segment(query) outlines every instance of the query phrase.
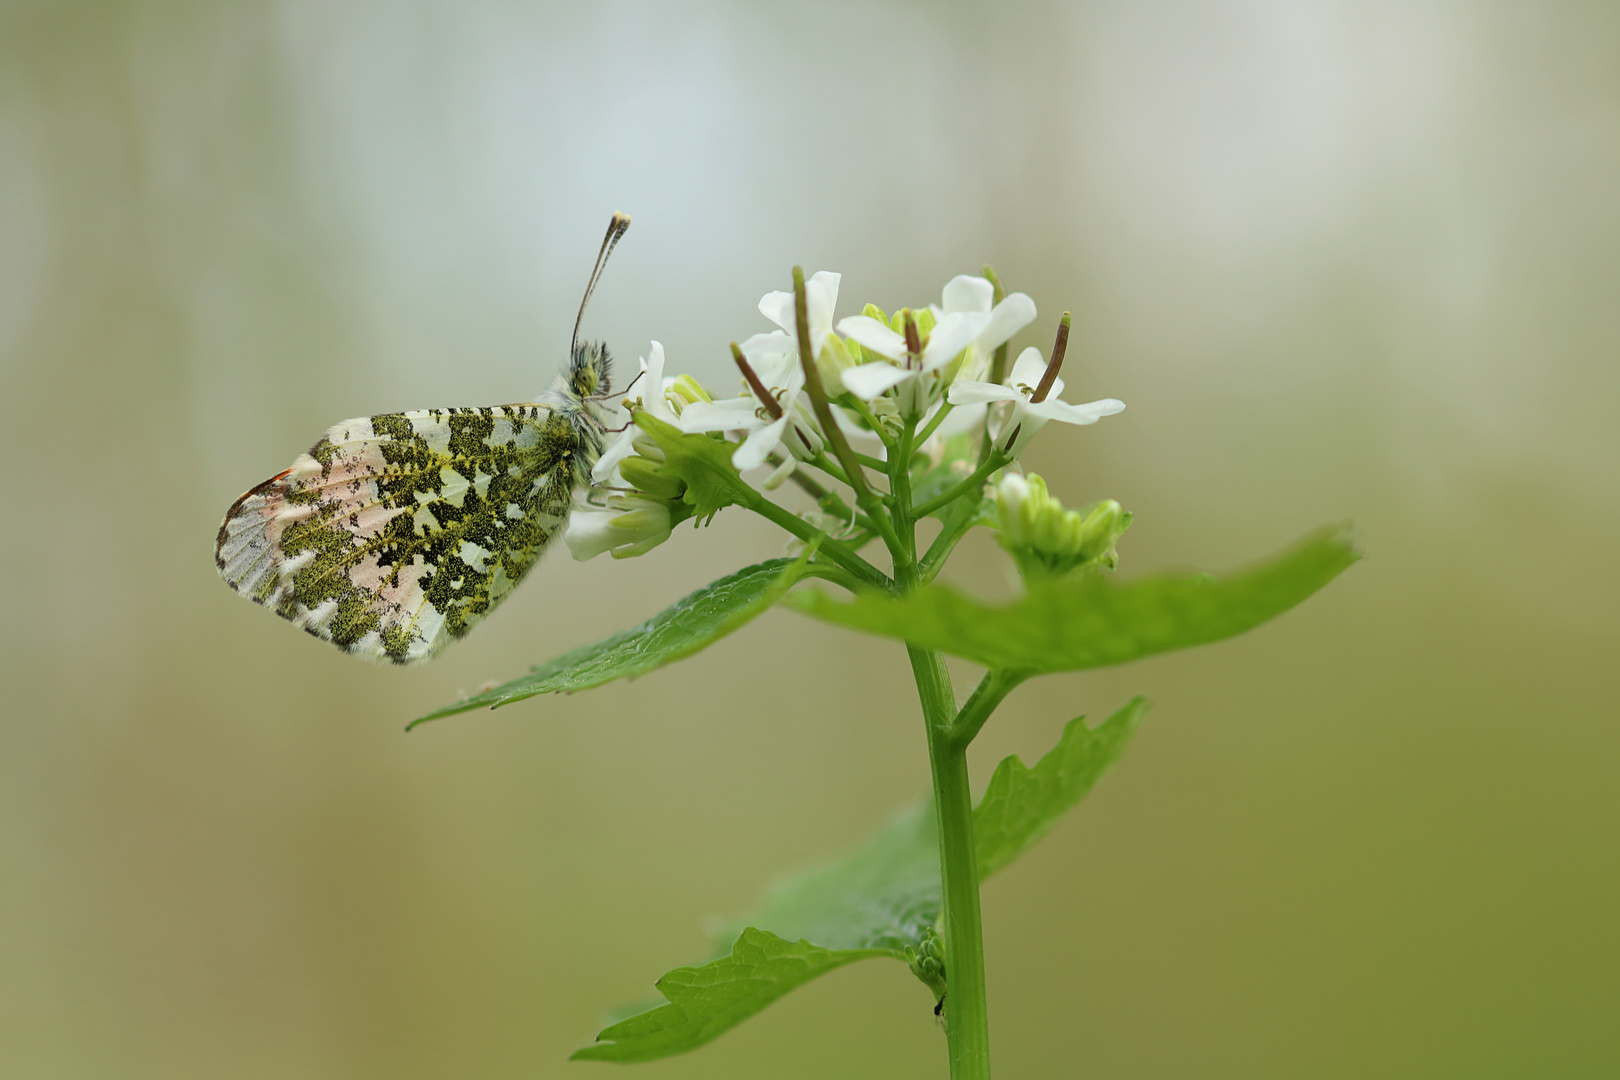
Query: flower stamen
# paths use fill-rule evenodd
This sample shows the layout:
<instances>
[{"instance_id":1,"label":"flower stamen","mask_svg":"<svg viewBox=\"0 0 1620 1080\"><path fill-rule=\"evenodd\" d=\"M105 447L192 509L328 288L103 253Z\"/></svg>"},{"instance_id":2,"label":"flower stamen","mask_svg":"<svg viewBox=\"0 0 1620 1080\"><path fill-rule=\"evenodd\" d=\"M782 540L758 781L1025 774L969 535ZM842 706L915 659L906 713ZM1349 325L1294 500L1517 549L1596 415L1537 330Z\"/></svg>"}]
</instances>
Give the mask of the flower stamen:
<instances>
[{"instance_id":1,"label":"flower stamen","mask_svg":"<svg viewBox=\"0 0 1620 1080\"><path fill-rule=\"evenodd\" d=\"M750 365L736 342L732 342L730 346L734 360L755 396L761 403L761 407L768 413L771 420L780 419L783 411L777 399L764 385Z\"/></svg>"},{"instance_id":2,"label":"flower stamen","mask_svg":"<svg viewBox=\"0 0 1620 1080\"><path fill-rule=\"evenodd\" d=\"M1064 358L1070 330L1071 316L1066 310L1062 316L1050 360L1043 375L1030 400L1032 404L1044 401L1056 379Z\"/></svg>"}]
</instances>

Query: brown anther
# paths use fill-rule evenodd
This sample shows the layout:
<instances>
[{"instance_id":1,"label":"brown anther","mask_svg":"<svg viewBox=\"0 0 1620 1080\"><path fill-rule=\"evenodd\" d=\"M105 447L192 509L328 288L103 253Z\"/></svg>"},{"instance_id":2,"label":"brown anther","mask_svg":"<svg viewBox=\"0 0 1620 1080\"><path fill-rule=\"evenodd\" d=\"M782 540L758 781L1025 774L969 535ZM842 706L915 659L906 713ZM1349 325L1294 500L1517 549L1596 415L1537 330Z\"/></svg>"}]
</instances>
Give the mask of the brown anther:
<instances>
[{"instance_id":1,"label":"brown anther","mask_svg":"<svg viewBox=\"0 0 1620 1080\"><path fill-rule=\"evenodd\" d=\"M1038 403L1044 401L1055 382L1064 358L1070 330L1071 314L1064 311L1053 348L1051 358L1043 375L1031 398L1031 403Z\"/></svg>"},{"instance_id":2,"label":"brown anther","mask_svg":"<svg viewBox=\"0 0 1620 1080\"><path fill-rule=\"evenodd\" d=\"M767 390L747 361L738 344L734 342L730 345L734 360L752 391L772 420L780 418L783 410L773 394Z\"/></svg>"}]
</instances>

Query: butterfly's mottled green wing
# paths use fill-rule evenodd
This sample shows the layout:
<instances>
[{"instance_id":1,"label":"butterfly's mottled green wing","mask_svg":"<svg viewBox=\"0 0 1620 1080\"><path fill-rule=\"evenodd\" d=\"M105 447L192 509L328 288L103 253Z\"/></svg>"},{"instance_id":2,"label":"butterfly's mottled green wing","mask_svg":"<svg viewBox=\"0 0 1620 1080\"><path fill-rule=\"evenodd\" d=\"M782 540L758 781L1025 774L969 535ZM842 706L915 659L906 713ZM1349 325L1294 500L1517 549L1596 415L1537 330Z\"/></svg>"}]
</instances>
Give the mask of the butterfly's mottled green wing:
<instances>
[{"instance_id":1,"label":"butterfly's mottled green wing","mask_svg":"<svg viewBox=\"0 0 1620 1080\"><path fill-rule=\"evenodd\" d=\"M565 524L581 459L590 449L569 412L539 403L492 407L430 410L358 418L337 424L288 470L248 491L231 507L217 536L216 559L220 574L235 591L277 612L311 634L364 658L405 664L424 661L475 625L515 586Z\"/></svg>"}]
</instances>

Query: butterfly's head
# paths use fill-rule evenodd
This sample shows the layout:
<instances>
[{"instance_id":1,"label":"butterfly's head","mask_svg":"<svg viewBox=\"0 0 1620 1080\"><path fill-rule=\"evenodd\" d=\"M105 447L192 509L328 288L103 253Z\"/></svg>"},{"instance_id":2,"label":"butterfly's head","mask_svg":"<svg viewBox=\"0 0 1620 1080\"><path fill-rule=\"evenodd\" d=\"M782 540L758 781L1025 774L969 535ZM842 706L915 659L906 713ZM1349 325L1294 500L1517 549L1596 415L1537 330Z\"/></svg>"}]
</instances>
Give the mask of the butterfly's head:
<instances>
[{"instance_id":1,"label":"butterfly's head","mask_svg":"<svg viewBox=\"0 0 1620 1080\"><path fill-rule=\"evenodd\" d=\"M611 373L612 359L604 342L582 342L575 345L567 378L571 393L581 399L601 398L611 393Z\"/></svg>"}]
</instances>

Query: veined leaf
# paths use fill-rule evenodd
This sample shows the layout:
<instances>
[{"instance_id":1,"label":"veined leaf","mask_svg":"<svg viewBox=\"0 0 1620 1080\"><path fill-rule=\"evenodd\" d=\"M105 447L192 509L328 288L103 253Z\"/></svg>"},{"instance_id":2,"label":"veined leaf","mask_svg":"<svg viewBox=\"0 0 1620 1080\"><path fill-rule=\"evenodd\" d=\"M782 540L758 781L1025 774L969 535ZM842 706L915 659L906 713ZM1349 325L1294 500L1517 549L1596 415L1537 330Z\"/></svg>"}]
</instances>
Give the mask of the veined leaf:
<instances>
[{"instance_id":1,"label":"veined leaf","mask_svg":"<svg viewBox=\"0 0 1620 1080\"><path fill-rule=\"evenodd\" d=\"M1138 696L1095 729L1088 729L1082 716L1067 723L1057 746L1042 757L1034 768L1027 767L1016 754L1000 761L973 815L978 869L982 881L1001 869L1045 835L1066 811L1079 802L1122 754L1148 706L1145 698Z\"/></svg>"},{"instance_id":2,"label":"veined leaf","mask_svg":"<svg viewBox=\"0 0 1620 1080\"><path fill-rule=\"evenodd\" d=\"M986 604L945 585L929 585L904 598L868 591L845 603L818 589L790 595L786 603L803 612L832 623L941 650L996 669L1028 673L1076 670L1121 663L1161 652L1224 639L1251 629L1303 601L1359 558L1346 533L1334 527L1314 533L1269 560L1221 578L1188 574L1157 575L1121 584L1100 575L1029 582L1027 594L1007 605Z\"/></svg>"},{"instance_id":3,"label":"veined leaf","mask_svg":"<svg viewBox=\"0 0 1620 1080\"><path fill-rule=\"evenodd\" d=\"M912 969L937 995L941 987L914 963L943 911L935 819L930 799L897 815L860 849L835 862L786 878L770 889L756 914L738 934L729 953L700 967L674 969L656 984L669 1002L620 1021L601 1031L597 1043L577 1051L575 1058L640 1062L688 1051L717 1036L795 988L828 971L860 959L888 956L912 964ZM1147 706L1137 697L1095 730L1086 728L1083 716L1068 724L1057 746L1029 769L1015 755L1002 760L973 816L981 879L1001 869L1048 832L1061 815L1083 798L1122 752Z\"/></svg>"},{"instance_id":4,"label":"veined leaf","mask_svg":"<svg viewBox=\"0 0 1620 1080\"><path fill-rule=\"evenodd\" d=\"M802 940L790 942L766 931L751 928L744 931L728 955L701 966L673 969L656 983L669 1002L614 1024L600 1032L597 1042L574 1052L572 1059L629 1062L653 1061L697 1048L811 979L856 960L892 954L882 949L830 950Z\"/></svg>"},{"instance_id":5,"label":"veined leaf","mask_svg":"<svg viewBox=\"0 0 1620 1080\"><path fill-rule=\"evenodd\" d=\"M478 708L493 708L540 694L585 690L622 678L634 678L699 651L752 620L779 600L805 569L806 561L782 558L759 563L726 576L682 598L642 624L532 668L529 673L486 692L435 711L413 722L410 726Z\"/></svg>"}]
</instances>

